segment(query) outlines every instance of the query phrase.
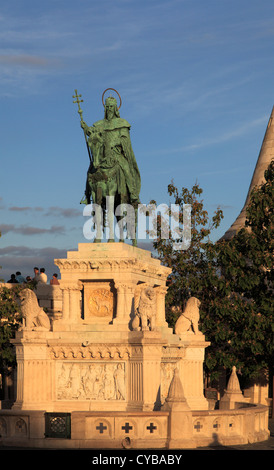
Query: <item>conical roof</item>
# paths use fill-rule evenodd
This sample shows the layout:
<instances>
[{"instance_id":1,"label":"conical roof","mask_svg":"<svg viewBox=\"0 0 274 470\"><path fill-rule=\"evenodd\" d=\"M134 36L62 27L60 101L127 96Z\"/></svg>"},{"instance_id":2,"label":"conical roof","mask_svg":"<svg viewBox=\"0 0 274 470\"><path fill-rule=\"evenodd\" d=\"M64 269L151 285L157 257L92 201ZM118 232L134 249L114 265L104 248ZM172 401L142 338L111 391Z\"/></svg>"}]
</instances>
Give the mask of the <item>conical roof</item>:
<instances>
[{"instance_id":1,"label":"conical roof","mask_svg":"<svg viewBox=\"0 0 274 470\"><path fill-rule=\"evenodd\" d=\"M241 391L239 382L236 371L236 367L234 366L233 366L231 375L230 376L227 386L227 392L236 393L242 393Z\"/></svg>"},{"instance_id":2,"label":"conical roof","mask_svg":"<svg viewBox=\"0 0 274 470\"><path fill-rule=\"evenodd\" d=\"M176 408L178 410L182 411L186 411L190 410L189 405L188 405L184 395L184 392L181 380L180 381L179 370L175 367L173 377L169 387L168 395L163 406L163 411L171 410Z\"/></svg>"},{"instance_id":3,"label":"conical roof","mask_svg":"<svg viewBox=\"0 0 274 470\"><path fill-rule=\"evenodd\" d=\"M169 387L168 396L167 398L170 400L179 401L183 401L185 400L183 388L180 378L179 374L179 370L175 368L173 377Z\"/></svg>"},{"instance_id":4,"label":"conical roof","mask_svg":"<svg viewBox=\"0 0 274 470\"><path fill-rule=\"evenodd\" d=\"M264 173L268 167L272 159L274 159L274 105L273 107L260 151L253 175L249 188L248 192L244 206L236 220L223 236L220 240L228 240L232 238L239 230L245 226L246 214L246 208L249 202L251 193L254 187L262 184L265 182Z\"/></svg>"}]
</instances>

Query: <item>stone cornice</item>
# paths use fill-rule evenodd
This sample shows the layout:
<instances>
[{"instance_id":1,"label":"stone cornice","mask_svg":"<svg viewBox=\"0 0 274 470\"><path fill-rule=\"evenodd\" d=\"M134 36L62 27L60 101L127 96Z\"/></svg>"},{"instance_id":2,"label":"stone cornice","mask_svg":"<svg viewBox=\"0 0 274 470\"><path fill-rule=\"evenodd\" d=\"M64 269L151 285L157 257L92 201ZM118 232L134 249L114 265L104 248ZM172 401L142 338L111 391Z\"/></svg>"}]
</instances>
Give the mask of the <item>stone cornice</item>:
<instances>
[{"instance_id":1,"label":"stone cornice","mask_svg":"<svg viewBox=\"0 0 274 470\"><path fill-rule=\"evenodd\" d=\"M81 345L72 345L68 344L58 345L49 345L50 351L50 355L52 359L84 359L88 360L93 359L128 359L130 356L130 349L126 346L112 346L105 344L87 344L85 347L84 343Z\"/></svg>"},{"instance_id":2,"label":"stone cornice","mask_svg":"<svg viewBox=\"0 0 274 470\"><path fill-rule=\"evenodd\" d=\"M147 273L156 276L160 278L166 278L170 274L171 270L170 268L161 265L157 265L153 263L147 263L136 258L132 258L122 259L119 258L115 259L100 259L92 261L88 260L81 260L55 259L54 261L61 271L62 270L87 273L89 271L114 272L112 273L118 272L129 271L137 273Z\"/></svg>"}]
</instances>

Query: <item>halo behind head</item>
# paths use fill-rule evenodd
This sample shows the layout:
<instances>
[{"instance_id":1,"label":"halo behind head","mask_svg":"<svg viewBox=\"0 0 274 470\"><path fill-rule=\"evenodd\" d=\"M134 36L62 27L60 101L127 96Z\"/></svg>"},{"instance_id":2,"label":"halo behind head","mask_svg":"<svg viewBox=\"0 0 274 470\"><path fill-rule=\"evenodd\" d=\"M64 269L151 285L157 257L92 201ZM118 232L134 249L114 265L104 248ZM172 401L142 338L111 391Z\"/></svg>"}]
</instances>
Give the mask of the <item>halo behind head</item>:
<instances>
[{"instance_id":1,"label":"halo behind head","mask_svg":"<svg viewBox=\"0 0 274 470\"><path fill-rule=\"evenodd\" d=\"M117 90L116 90L112 88L108 88L103 92L102 96L102 100L103 106L105 106L104 101L104 96L107 91L110 90L114 91L118 96L120 101L120 105L119 106L117 109L119 110L121 108L122 102L121 97Z\"/></svg>"}]
</instances>

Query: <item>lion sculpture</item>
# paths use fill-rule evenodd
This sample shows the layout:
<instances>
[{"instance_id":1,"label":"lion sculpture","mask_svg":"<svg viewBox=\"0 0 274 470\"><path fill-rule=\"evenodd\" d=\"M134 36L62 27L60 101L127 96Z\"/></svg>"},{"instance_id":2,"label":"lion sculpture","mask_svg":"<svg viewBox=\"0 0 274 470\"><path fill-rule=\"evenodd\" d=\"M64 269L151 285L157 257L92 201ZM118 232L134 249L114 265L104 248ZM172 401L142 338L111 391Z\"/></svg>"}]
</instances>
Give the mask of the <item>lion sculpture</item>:
<instances>
[{"instance_id":1,"label":"lion sculpture","mask_svg":"<svg viewBox=\"0 0 274 470\"><path fill-rule=\"evenodd\" d=\"M201 302L195 297L190 297L187 302L184 310L177 320L175 326L175 334L179 335L188 332L194 332L194 334L199 334L200 332L198 328L199 316L199 309Z\"/></svg>"},{"instance_id":2,"label":"lion sculpture","mask_svg":"<svg viewBox=\"0 0 274 470\"><path fill-rule=\"evenodd\" d=\"M139 324L141 319L141 331L153 330L155 329L156 317L156 294L153 287L145 287L141 292L138 306L135 312L135 316L133 326L133 330L140 330Z\"/></svg>"},{"instance_id":3,"label":"lion sculpture","mask_svg":"<svg viewBox=\"0 0 274 470\"><path fill-rule=\"evenodd\" d=\"M23 319L23 324L21 328L31 330L35 329L46 330L50 330L50 322L49 318L42 308L39 306L37 297L35 293L30 289L26 288L19 293L21 310Z\"/></svg>"}]
</instances>

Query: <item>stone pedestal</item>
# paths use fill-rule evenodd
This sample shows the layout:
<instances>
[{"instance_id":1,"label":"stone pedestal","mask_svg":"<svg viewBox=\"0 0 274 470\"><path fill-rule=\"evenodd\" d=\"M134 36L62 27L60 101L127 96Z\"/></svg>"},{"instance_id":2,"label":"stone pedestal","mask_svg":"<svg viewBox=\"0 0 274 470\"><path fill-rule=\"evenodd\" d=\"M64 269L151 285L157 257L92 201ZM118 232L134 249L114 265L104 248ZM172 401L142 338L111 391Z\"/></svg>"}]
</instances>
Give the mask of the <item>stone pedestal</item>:
<instances>
[{"instance_id":1,"label":"stone pedestal","mask_svg":"<svg viewBox=\"0 0 274 470\"><path fill-rule=\"evenodd\" d=\"M195 448L193 436L192 412L185 398L182 384L180 379L179 370L175 368L173 378L170 385L168 394L163 407L163 411L169 411L169 435L168 448L172 449L185 448Z\"/></svg>"},{"instance_id":2,"label":"stone pedestal","mask_svg":"<svg viewBox=\"0 0 274 470\"><path fill-rule=\"evenodd\" d=\"M166 398L175 368L177 368L184 388L186 402L191 409L207 409L208 405L203 395L203 379L202 368L206 344L204 335L187 332L179 337L168 326L165 319L165 307L166 281L170 269L161 265L160 261L151 257L150 252L123 243L79 244L79 251L67 252L67 258L55 260L61 271L61 278L58 292L62 294L62 314L57 318L53 316L50 329L36 327L18 330L14 343L18 361L17 399L13 408L25 410L44 410L48 412L101 411L145 411L160 410Z\"/></svg>"},{"instance_id":3,"label":"stone pedestal","mask_svg":"<svg viewBox=\"0 0 274 470\"><path fill-rule=\"evenodd\" d=\"M168 328L165 319L165 307L166 279L171 270L161 265L160 261L152 258L150 252L124 243L80 243L78 251L67 252L67 259L59 259L54 262L59 267L61 274L60 288L63 292L63 321L55 326L59 328L62 323L71 324L70 315L73 315L74 322L89 325L107 324L119 325L127 331L134 316L134 296L141 287L150 286L155 289L157 306L157 314L156 325L159 329ZM79 291L83 292L80 300Z\"/></svg>"}]
</instances>

